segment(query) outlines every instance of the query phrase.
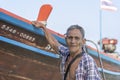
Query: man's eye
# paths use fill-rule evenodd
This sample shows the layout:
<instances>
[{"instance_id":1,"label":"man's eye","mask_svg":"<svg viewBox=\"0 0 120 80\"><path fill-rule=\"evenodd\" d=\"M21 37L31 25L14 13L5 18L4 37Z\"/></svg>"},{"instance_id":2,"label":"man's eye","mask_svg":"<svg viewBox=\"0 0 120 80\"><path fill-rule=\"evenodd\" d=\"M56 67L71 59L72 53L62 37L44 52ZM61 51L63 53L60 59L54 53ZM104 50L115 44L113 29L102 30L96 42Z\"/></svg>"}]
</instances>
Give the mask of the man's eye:
<instances>
[{"instance_id":1,"label":"man's eye","mask_svg":"<svg viewBox=\"0 0 120 80\"><path fill-rule=\"evenodd\" d=\"M81 39L79 37L75 37L76 41L77 40Z\"/></svg>"},{"instance_id":2,"label":"man's eye","mask_svg":"<svg viewBox=\"0 0 120 80\"><path fill-rule=\"evenodd\" d=\"M69 36L68 39L73 39L73 37Z\"/></svg>"},{"instance_id":3,"label":"man's eye","mask_svg":"<svg viewBox=\"0 0 120 80\"><path fill-rule=\"evenodd\" d=\"M77 37L68 36L67 38L71 40L73 39L78 40L81 38Z\"/></svg>"}]
</instances>

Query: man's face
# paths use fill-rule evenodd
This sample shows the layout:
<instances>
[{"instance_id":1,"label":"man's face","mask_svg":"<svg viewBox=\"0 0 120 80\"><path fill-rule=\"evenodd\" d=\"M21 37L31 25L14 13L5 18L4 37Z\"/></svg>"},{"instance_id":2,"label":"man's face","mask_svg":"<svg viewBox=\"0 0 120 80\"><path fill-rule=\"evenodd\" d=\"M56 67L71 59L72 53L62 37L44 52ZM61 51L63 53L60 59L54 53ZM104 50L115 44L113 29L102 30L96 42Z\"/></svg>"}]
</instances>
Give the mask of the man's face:
<instances>
[{"instance_id":1,"label":"man's face","mask_svg":"<svg viewBox=\"0 0 120 80\"><path fill-rule=\"evenodd\" d=\"M81 48L83 44L83 40L81 32L77 29L73 29L69 31L66 37L66 41L69 49L70 51L70 53L77 53L81 52Z\"/></svg>"}]
</instances>

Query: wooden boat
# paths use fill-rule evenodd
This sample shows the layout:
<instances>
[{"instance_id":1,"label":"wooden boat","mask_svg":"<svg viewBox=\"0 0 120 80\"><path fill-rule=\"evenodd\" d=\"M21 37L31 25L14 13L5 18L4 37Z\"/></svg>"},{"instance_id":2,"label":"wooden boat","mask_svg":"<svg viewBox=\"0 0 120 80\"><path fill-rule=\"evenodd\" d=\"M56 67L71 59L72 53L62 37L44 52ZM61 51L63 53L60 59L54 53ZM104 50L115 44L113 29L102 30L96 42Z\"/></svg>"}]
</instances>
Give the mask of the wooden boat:
<instances>
[{"instance_id":1,"label":"wooden boat","mask_svg":"<svg viewBox=\"0 0 120 80\"><path fill-rule=\"evenodd\" d=\"M47 79L55 80L61 80L60 70L59 66L60 62L60 59L58 54L54 54L55 52L50 46L44 36L44 34L42 30L34 27L35 26L32 26L30 21L14 14L1 8L0 9L0 80L49 80ZM97 63L101 72L104 71L104 72L106 79L107 80L119 80L120 78L120 59L118 58L112 58L111 55L100 52L100 54L103 64L103 69L101 69L97 50L89 46L87 46L88 53L93 56ZM65 41L64 36L49 29L53 35L61 44L66 45Z\"/></svg>"}]
</instances>

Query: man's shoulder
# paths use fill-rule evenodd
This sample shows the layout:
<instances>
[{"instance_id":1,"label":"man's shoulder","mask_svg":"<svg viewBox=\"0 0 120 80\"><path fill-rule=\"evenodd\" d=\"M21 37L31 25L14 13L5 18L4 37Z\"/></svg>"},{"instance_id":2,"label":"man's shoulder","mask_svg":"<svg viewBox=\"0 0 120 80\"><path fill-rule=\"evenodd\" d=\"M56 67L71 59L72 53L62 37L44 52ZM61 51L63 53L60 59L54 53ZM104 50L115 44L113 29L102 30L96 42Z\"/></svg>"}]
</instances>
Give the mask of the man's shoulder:
<instances>
[{"instance_id":1,"label":"man's shoulder","mask_svg":"<svg viewBox=\"0 0 120 80\"><path fill-rule=\"evenodd\" d=\"M69 51L68 47L61 45L58 47L60 54L62 54L64 57L66 55L67 56L69 52Z\"/></svg>"},{"instance_id":2,"label":"man's shoulder","mask_svg":"<svg viewBox=\"0 0 120 80\"><path fill-rule=\"evenodd\" d=\"M90 61L90 62L94 61L93 57L87 53L84 53L83 58L84 61Z\"/></svg>"},{"instance_id":3,"label":"man's shoulder","mask_svg":"<svg viewBox=\"0 0 120 80\"><path fill-rule=\"evenodd\" d=\"M59 50L68 50L68 47L61 45L58 46Z\"/></svg>"}]
</instances>

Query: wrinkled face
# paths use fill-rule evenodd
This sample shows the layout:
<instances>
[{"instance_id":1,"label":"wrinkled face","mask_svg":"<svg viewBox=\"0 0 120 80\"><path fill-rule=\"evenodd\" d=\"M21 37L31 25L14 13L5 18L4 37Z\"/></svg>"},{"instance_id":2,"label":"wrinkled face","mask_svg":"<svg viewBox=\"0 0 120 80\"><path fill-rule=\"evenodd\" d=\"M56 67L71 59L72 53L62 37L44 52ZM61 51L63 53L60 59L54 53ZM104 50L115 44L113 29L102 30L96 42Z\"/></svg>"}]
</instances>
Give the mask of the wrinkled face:
<instances>
[{"instance_id":1,"label":"wrinkled face","mask_svg":"<svg viewBox=\"0 0 120 80\"><path fill-rule=\"evenodd\" d=\"M80 53L81 51L84 40L83 40L81 32L77 29L73 29L69 31L67 37L66 35L66 40L68 47L70 51L70 53Z\"/></svg>"}]
</instances>

